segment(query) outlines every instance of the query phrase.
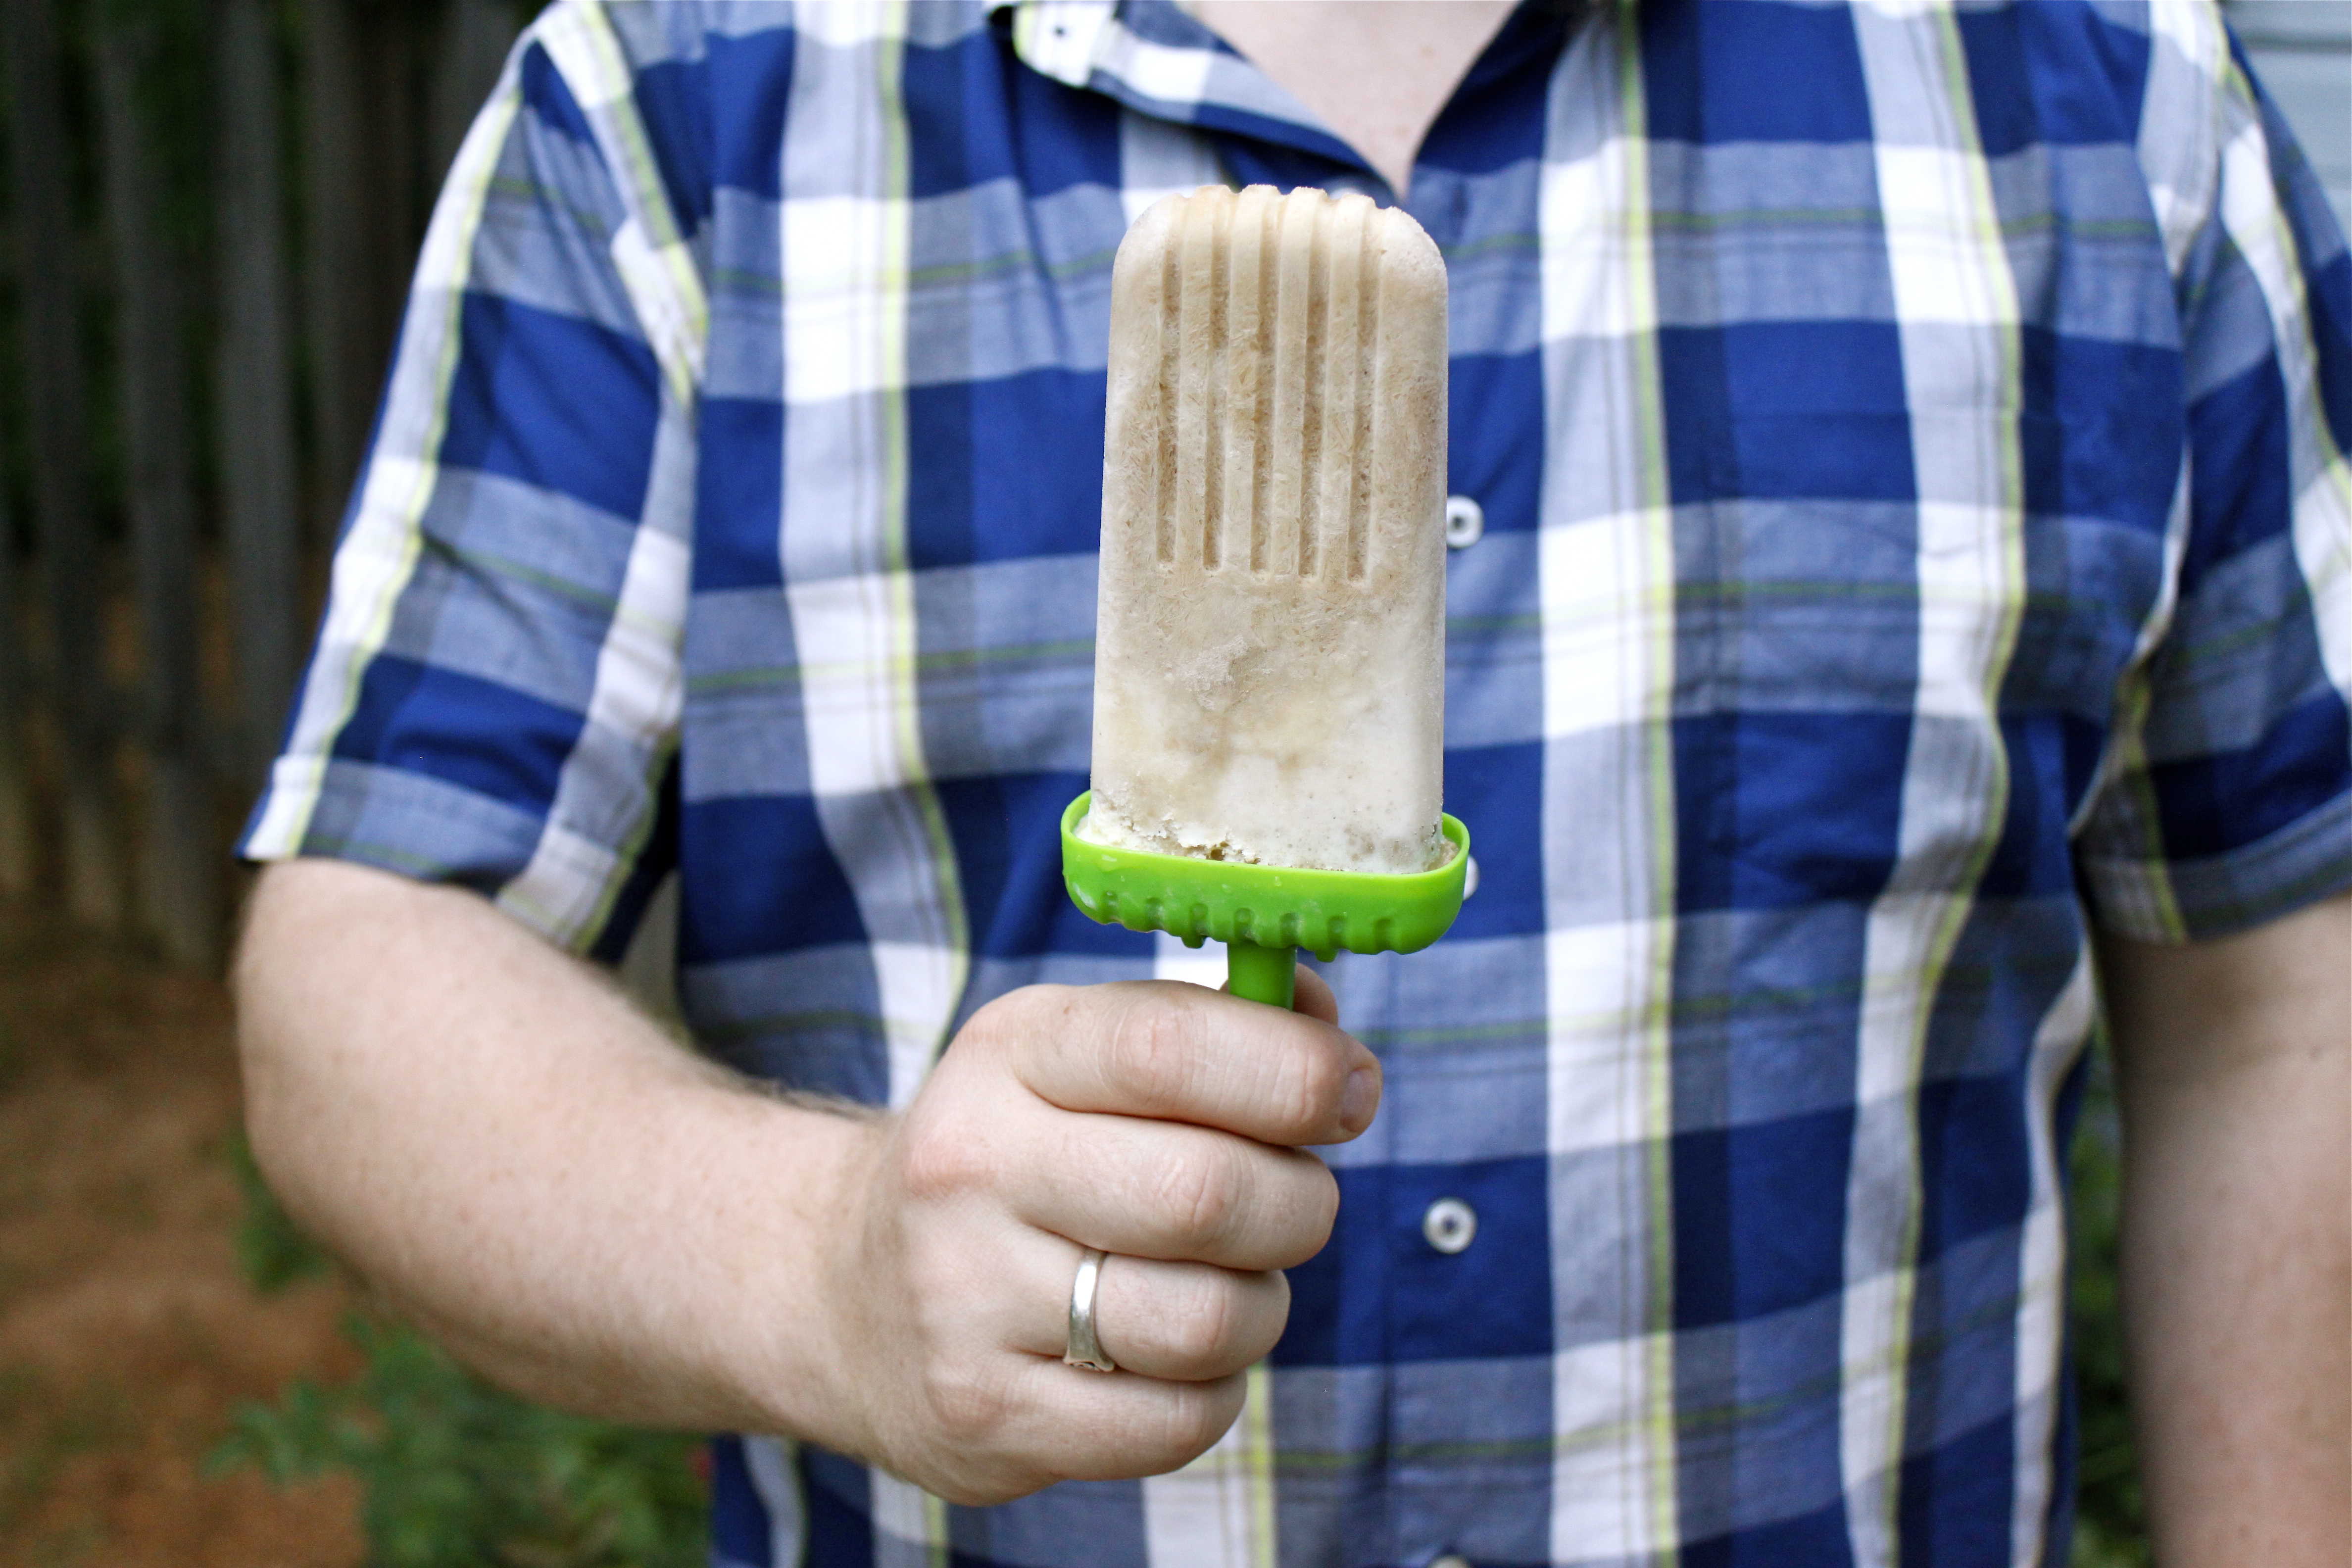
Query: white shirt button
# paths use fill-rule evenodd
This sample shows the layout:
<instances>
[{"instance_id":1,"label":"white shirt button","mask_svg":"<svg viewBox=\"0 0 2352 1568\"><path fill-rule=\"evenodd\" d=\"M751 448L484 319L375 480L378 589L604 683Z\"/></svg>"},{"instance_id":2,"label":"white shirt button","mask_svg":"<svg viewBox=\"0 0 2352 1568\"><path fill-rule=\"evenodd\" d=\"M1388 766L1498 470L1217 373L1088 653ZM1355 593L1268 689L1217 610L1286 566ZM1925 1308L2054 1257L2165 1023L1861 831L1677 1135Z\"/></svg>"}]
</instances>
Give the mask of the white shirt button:
<instances>
[{"instance_id":1,"label":"white shirt button","mask_svg":"<svg viewBox=\"0 0 2352 1568\"><path fill-rule=\"evenodd\" d=\"M1483 509L1477 501L1467 497L1456 495L1447 497L1444 514L1444 531L1446 542L1450 549L1462 550L1478 542L1483 534L1484 521Z\"/></svg>"},{"instance_id":2,"label":"white shirt button","mask_svg":"<svg viewBox=\"0 0 2352 1568\"><path fill-rule=\"evenodd\" d=\"M1446 1553L1432 1560L1427 1568L1471 1568L1471 1565L1465 1558L1454 1553Z\"/></svg>"},{"instance_id":3,"label":"white shirt button","mask_svg":"<svg viewBox=\"0 0 2352 1568\"><path fill-rule=\"evenodd\" d=\"M1476 892L1479 882L1479 867L1474 856L1467 858L1465 872L1464 899L1467 899Z\"/></svg>"},{"instance_id":4,"label":"white shirt button","mask_svg":"<svg viewBox=\"0 0 2352 1568\"><path fill-rule=\"evenodd\" d=\"M1470 1246L1475 1235L1477 1221L1475 1212L1468 1204L1457 1198L1446 1197L1433 1202L1423 1214L1422 1229L1428 1244L1438 1252L1450 1255L1461 1253Z\"/></svg>"}]
</instances>

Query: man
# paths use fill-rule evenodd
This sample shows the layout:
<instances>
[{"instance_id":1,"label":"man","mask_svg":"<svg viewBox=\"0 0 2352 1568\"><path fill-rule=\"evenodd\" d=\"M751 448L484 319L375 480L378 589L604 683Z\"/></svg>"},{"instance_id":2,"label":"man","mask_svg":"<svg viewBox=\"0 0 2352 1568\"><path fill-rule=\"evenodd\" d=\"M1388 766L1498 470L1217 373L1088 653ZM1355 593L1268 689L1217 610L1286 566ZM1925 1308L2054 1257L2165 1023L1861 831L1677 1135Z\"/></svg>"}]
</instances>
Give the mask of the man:
<instances>
[{"instance_id":1,"label":"man","mask_svg":"<svg viewBox=\"0 0 2352 1568\"><path fill-rule=\"evenodd\" d=\"M2209 8L1423 5L564 4L537 23L459 159L433 229L316 661L248 851L269 861L239 968L255 1142L294 1209L477 1365L529 1394L625 1418L772 1435L720 1447L717 1550L737 1563L2042 1563L2066 1552L2061 1162L2104 963L2129 1118L2134 1358L2158 1549L2168 1563L2344 1563L2347 1447L2345 952L2351 940L2352 260ZM1084 783L1108 262L1125 226L1160 194L1209 182L1364 189L1412 210L1448 258L1453 348L1448 805L1476 835L1480 886L1438 949L1328 966L1289 1016L1199 988L1182 949L1086 924L1060 892L1053 821ZM565 950L609 956L675 866L685 1015L713 1063L682 1051ZM1063 1363L1085 1249L1108 1252L1090 1308L1112 1374Z\"/></svg>"}]
</instances>

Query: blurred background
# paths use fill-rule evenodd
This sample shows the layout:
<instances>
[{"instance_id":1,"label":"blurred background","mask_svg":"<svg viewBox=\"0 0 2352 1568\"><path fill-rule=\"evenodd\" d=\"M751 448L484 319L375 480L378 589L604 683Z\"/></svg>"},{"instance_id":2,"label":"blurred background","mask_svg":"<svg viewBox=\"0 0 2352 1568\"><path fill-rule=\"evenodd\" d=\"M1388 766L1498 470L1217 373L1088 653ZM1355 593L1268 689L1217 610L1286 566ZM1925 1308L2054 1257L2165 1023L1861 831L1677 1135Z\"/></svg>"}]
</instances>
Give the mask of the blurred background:
<instances>
[{"instance_id":1,"label":"blurred background","mask_svg":"<svg viewBox=\"0 0 2352 1568\"><path fill-rule=\"evenodd\" d=\"M327 554L359 461L413 259L440 179L535 0L0 0L0 1565L680 1565L701 1561L702 1458L690 1440L579 1422L494 1394L398 1326L289 1226L244 1156L221 966L244 880L228 850L274 746L320 598ZM2145 1563L2111 1279L2117 1130L2100 1072L2075 1152L2075 1307L2083 1443L2079 1565ZM2352 219L2352 0L2265 0L2229 10L2343 218Z\"/></svg>"}]
</instances>

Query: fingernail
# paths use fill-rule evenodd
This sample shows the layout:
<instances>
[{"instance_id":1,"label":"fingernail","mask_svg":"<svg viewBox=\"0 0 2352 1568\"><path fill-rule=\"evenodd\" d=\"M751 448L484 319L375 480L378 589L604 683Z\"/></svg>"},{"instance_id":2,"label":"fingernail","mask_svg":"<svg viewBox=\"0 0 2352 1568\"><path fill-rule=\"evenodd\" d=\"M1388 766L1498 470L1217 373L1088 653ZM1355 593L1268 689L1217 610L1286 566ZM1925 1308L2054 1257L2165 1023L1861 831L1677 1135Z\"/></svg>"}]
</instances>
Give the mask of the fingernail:
<instances>
[{"instance_id":1,"label":"fingernail","mask_svg":"<svg viewBox=\"0 0 2352 1568\"><path fill-rule=\"evenodd\" d=\"M1368 1124L1375 1111L1380 1093L1380 1079L1377 1071L1368 1068L1355 1070L1349 1076L1343 1092L1342 1108L1343 1121L1351 1127Z\"/></svg>"}]
</instances>

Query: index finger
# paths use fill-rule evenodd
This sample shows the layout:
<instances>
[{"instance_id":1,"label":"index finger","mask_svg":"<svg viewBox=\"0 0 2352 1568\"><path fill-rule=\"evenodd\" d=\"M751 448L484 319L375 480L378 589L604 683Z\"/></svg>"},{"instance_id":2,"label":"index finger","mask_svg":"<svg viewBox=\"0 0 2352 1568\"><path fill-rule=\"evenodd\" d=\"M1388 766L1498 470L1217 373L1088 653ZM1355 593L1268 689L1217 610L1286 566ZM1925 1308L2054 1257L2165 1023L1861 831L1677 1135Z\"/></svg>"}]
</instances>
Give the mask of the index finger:
<instances>
[{"instance_id":1,"label":"index finger","mask_svg":"<svg viewBox=\"0 0 2352 1568\"><path fill-rule=\"evenodd\" d=\"M1141 1116L1198 1123L1283 1147L1337 1142L1357 1137L1371 1121L1380 1098L1381 1068L1372 1053L1331 1023L1177 982L1133 982L1062 990L1044 999L1048 1016L1032 1022L1015 1056L1017 1074L1031 1089L1063 1110Z\"/></svg>"}]
</instances>

